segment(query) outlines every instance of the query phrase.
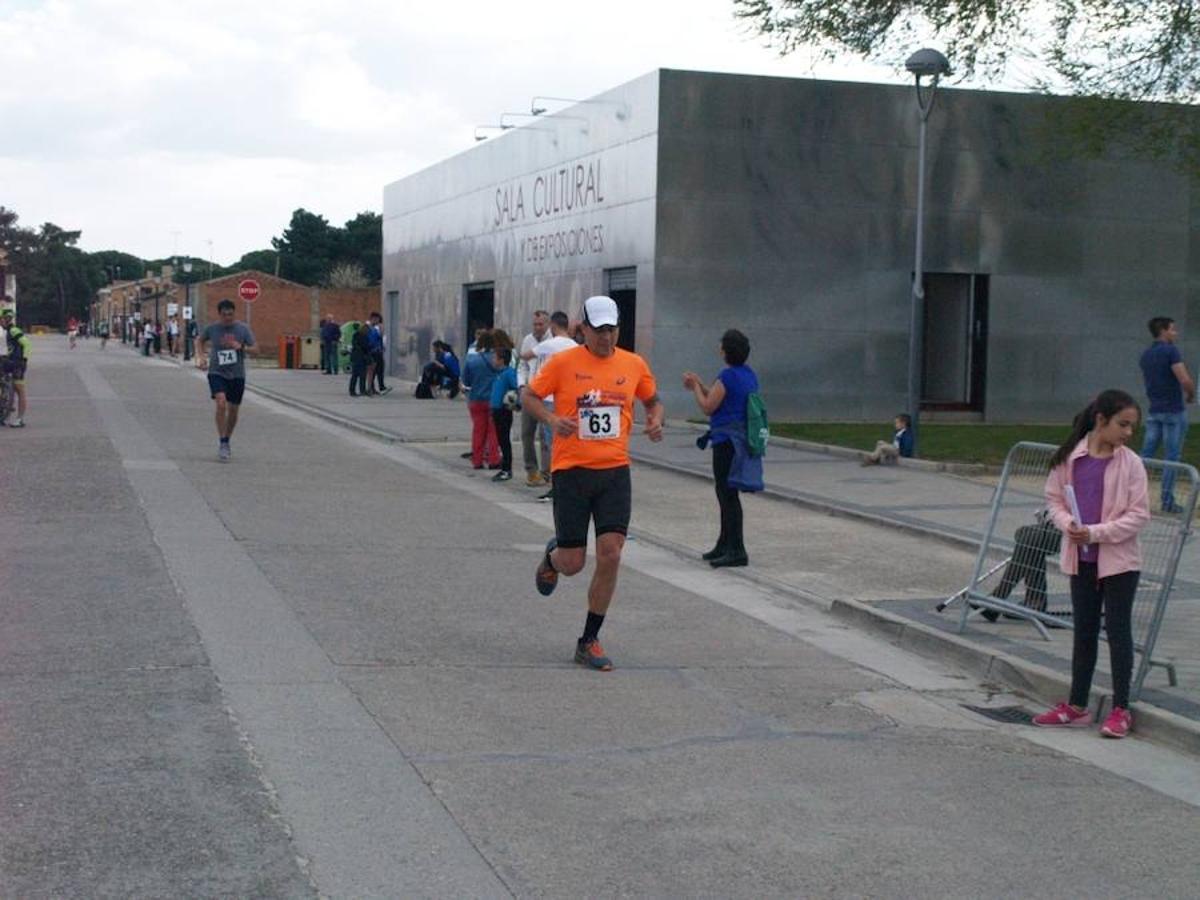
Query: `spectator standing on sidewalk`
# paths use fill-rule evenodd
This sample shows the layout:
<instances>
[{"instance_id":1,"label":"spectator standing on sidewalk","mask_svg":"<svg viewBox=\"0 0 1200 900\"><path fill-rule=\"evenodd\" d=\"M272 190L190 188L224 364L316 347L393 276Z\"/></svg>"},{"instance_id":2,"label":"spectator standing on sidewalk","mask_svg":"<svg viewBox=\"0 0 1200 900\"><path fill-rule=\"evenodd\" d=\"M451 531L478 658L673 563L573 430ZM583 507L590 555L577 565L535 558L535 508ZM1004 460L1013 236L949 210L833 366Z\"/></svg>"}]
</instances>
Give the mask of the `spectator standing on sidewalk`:
<instances>
[{"instance_id":1,"label":"spectator standing on sidewalk","mask_svg":"<svg viewBox=\"0 0 1200 900\"><path fill-rule=\"evenodd\" d=\"M710 417L710 431L708 435L712 445L714 485L720 512L720 532L715 546L701 556L715 568L747 566L748 556L745 546L743 512L738 489L731 484L731 473L740 454L743 459L749 452L747 444L747 403L749 396L759 390L757 375L746 363L750 353L750 343L744 333L730 328L721 338L718 349L725 365L712 385L706 388L697 373L687 372L683 375L683 388L691 391L701 411Z\"/></svg>"},{"instance_id":2,"label":"spectator standing on sidewalk","mask_svg":"<svg viewBox=\"0 0 1200 900\"><path fill-rule=\"evenodd\" d=\"M523 450L523 460L527 478L526 483L530 486L539 486L545 483L549 474L549 449L539 422L528 410L521 408L521 438ZM549 312L538 309L533 315L531 332L525 335L520 346L517 373L519 387L524 387L536 373L539 362L533 351L536 346L549 337ZM541 461L539 465L539 444L541 451Z\"/></svg>"},{"instance_id":3,"label":"spectator standing on sidewalk","mask_svg":"<svg viewBox=\"0 0 1200 900\"><path fill-rule=\"evenodd\" d=\"M1155 317L1149 321L1148 326L1154 341L1142 354L1139 362L1149 403L1149 411L1146 417L1142 457L1148 459L1155 458L1161 444L1166 461L1180 460L1188 426L1186 404L1195 402L1195 385L1177 346L1179 334L1174 320L1168 317ZM1176 503L1173 492L1175 472L1165 472L1161 483L1161 504L1164 512L1181 512L1183 508Z\"/></svg>"},{"instance_id":4,"label":"spectator standing on sidewalk","mask_svg":"<svg viewBox=\"0 0 1200 900\"><path fill-rule=\"evenodd\" d=\"M1044 491L1051 517L1068 542L1060 554L1060 569L1069 576L1073 619L1072 681L1069 700L1033 718L1033 724L1044 727L1087 727L1093 720L1087 707L1097 656L1102 616L1110 653L1114 707L1099 730L1103 737L1124 738L1132 728L1132 718L1128 708L1133 659L1132 610L1140 575L1141 557L1137 535L1150 519L1147 475L1141 458L1126 446L1139 420L1137 401L1123 391L1109 389L1101 394L1075 418L1072 433L1053 456Z\"/></svg>"},{"instance_id":5,"label":"spectator standing on sidewalk","mask_svg":"<svg viewBox=\"0 0 1200 900\"><path fill-rule=\"evenodd\" d=\"M392 390L385 385L384 375L385 363L385 343L382 326L382 315L377 312L372 312L369 317L369 330L368 335L371 352L371 364L373 368L373 378L370 386L372 391L376 391L380 394L387 394Z\"/></svg>"},{"instance_id":6,"label":"spectator standing on sidewalk","mask_svg":"<svg viewBox=\"0 0 1200 900\"><path fill-rule=\"evenodd\" d=\"M492 364L497 373L492 389L490 400L490 408L501 456L500 469L493 478L495 482L512 480L512 455L511 431L514 410L519 404L519 392L516 370L511 366L513 349L505 347L498 347L493 351Z\"/></svg>"},{"instance_id":7,"label":"spectator standing on sidewalk","mask_svg":"<svg viewBox=\"0 0 1200 900\"><path fill-rule=\"evenodd\" d=\"M167 326L167 341L169 354L173 357L177 355L179 331L180 331L178 322L176 316L172 316L168 319Z\"/></svg>"},{"instance_id":8,"label":"spectator standing on sidewalk","mask_svg":"<svg viewBox=\"0 0 1200 900\"><path fill-rule=\"evenodd\" d=\"M153 321L146 320L143 330L143 356L149 356L155 340L156 332Z\"/></svg>"},{"instance_id":9,"label":"spectator standing on sidewalk","mask_svg":"<svg viewBox=\"0 0 1200 900\"><path fill-rule=\"evenodd\" d=\"M538 371L545 362L558 353L578 346L575 340L568 335L572 323L564 311L555 311L550 317L550 335L533 348L532 356L537 362ZM545 449L543 459L546 483L552 483L551 467L553 440L553 431L547 424L540 425L541 440ZM554 410L554 395L548 395L542 399L546 411L552 414ZM541 502L549 502L553 500L553 486L537 499Z\"/></svg>"},{"instance_id":10,"label":"spectator standing on sidewalk","mask_svg":"<svg viewBox=\"0 0 1200 900\"><path fill-rule=\"evenodd\" d=\"M351 377L349 385L349 396L368 396L368 363L370 352L367 334L368 327L367 323L354 323L354 329L351 341L350 363L351 369Z\"/></svg>"},{"instance_id":11,"label":"spectator standing on sidewalk","mask_svg":"<svg viewBox=\"0 0 1200 900\"><path fill-rule=\"evenodd\" d=\"M331 315L326 317L321 327L321 337L323 356L322 368L325 374L339 375L340 361L340 351L341 327Z\"/></svg>"},{"instance_id":12,"label":"spectator standing on sidewalk","mask_svg":"<svg viewBox=\"0 0 1200 900\"><path fill-rule=\"evenodd\" d=\"M471 461L474 469L481 469L486 465L492 468L499 468L500 456L494 422L491 415L491 392L497 373L491 362L491 354L493 347L493 336L490 330L483 329L477 334L474 351L467 356L462 378L463 387L468 391L468 409L472 423L472 434Z\"/></svg>"}]
</instances>

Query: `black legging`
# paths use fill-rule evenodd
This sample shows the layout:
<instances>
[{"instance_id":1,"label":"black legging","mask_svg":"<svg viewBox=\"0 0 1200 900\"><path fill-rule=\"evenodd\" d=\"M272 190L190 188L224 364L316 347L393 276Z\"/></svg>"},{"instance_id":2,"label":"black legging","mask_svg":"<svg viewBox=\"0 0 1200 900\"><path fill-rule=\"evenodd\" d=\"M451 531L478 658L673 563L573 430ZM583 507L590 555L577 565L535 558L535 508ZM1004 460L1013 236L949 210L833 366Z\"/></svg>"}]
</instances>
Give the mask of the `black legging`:
<instances>
[{"instance_id":1,"label":"black legging","mask_svg":"<svg viewBox=\"0 0 1200 900\"><path fill-rule=\"evenodd\" d=\"M1080 562L1078 574L1070 577L1074 630L1070 703L1082 709L1087 706L1097 655L1102 609L1111 662L1114 707L1128 708L1133 659L1132 606L1140 575L1138 571L1124 572L1097 580L1097 564Z\"/></svg>"},{"instance_id":2,"label":"black legging","mask_svg":"<svg viewBox=\"0 0 1200 900\"><path fill-rule=\"evenodd\" d=\"M714 486L720 508L721 530L717 545L730 554L745 555L743 528L743 512L738 491L728 487L727 481L735 454L732 440L712 444Z\"/></svg>"},{"instance_id":3,"label":"black legging","mask_svg":"<svg viewBox=\"0 0 1200 900\"><path fill-rule=\"evenodd\" d=\"M511 473L513 456L511 437L511 428L513 420L513 414L512 410L505 408L491 410L501 455L501 470Z\"/></svg>"}]
</instances>

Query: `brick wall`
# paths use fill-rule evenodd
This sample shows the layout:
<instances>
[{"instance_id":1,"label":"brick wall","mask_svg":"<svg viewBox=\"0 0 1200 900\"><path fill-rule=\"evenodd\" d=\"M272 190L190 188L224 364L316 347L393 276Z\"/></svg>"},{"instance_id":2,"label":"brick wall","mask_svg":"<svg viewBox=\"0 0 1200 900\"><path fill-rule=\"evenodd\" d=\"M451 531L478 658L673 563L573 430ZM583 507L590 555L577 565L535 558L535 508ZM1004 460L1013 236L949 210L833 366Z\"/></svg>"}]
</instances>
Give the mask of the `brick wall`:
<instances>
[{"instance_id":1,"label":"brick wall","mask_svg":"<svg viewBox=\"0 0 1200 900\"><path fill-rule=\"evenodd\" d=\"M201 283L196 286L196 314L200 329L217 320L217 303L227 297L235 302L237 320L248 320L257 340L258 348L254 356L277 357L280 336L291 334L302 334L317 330L322 316L332 314L339 323L364 318L379 307L379 288L349 289L324 289L305 286L261 272L247 271ZM237 285L245 279L257 280L261 291L252 305L238 299Z\"/></svg>"}]
</instances>

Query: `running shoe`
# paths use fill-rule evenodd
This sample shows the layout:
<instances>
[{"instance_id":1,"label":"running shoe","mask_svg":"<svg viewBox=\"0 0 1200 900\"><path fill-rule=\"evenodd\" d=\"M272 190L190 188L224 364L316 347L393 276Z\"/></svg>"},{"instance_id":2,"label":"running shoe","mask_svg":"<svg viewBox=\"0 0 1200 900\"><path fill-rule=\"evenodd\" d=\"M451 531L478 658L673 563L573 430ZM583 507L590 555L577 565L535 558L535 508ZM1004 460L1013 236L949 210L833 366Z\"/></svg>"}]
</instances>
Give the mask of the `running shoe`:
<instances>
[{"instance_id":1,"label":"running shoe","mask_svg":"<svg viewBox=\"0 0 1200 900\"><path fill-rule=\"evenodd\" d=\"M503 470L499 470L492 478L493 481L498 482L510 481L513 477L511 471Z\"/></svg>"},{"instance_id":2,"label":"running shoe","mask_svg":"<svg viewBox=\"0 0 1200 900\"><path fill-rule=\"evenodd\" d=\"M613 667L612 661L606 656L602 647L596 638L586 642L582 641L577 642L575 653L575 662L599 671L611 671Z\"/></svg>"},{"instance_id":3,"label":"running shoe","mask_svg":"<svg viewBox=\"0 0 1200 900\"><path fill-rule=\"evenodd\" d=\"M26 426L22 418L18 417L13 419L12 419L7 423L8 427L15 428L22 428Z\"/></svg>"},{"instance_id":4,"label":"running shoe","mask_svg":"<svg viewBox=\"0 0 1200 900\"><path fill-rule=\"evenodd\" d=\"M553 567L550 555L557 546L556 538L552 538L547 542L545 554L536 571L535 580L536 588L541 595L548 596L553 593L557 585L558 573Z\"/></svg>"},{"instance_id":5,"label":"running shoe","mask_svg":"<svg viewBox=\"0 0 1200 900\"><path fill-rule=\"evenodd\" d=\"M534 487L542 486L544 482L540 472L535 471L527 474L526 484L527 486Z\"/></svg>"},{"instance_id":6,"label":"running shoe","mask_svg":"<svg viewBox=\"0 0 1200 900\"><path fill-rule=\"evenodd\" d=\"M1074 727L1078 728L1087 727L1092 723L1092 717L1089 711L1077 709L1066 702L1062 702L1052 709L1032 718L1032 722L1035 726L1044 727Z\"/></svg>"},{"instance_id":7,"label":"running shoe","mask_svg":"<svg viewBox=\"0 0 1200 900\"><path fill-rule=\"evenodd\" d=\"M231 450L228 442L221 442L219 445L219 452L218 457L220 461L225 462L229 461L231 458Z\"/></svg>"},{"instance_id":8,"label":"running shoe","mask_svg":"<svg viewBox=\"0 0 1200 900\"><path fill-rule=\"evenodd\" d=\"M537 498L539 502L553 502L553 488L549 491L541 496Z\"/></svg>"},{"instance_id":9,"label":"running shoe","mask_svg":"<svg viewBox=\"0 0 1200 900\"><path fill-rule=\"evenodd\" d=\"M1132 725L1132 715L1126 708L1115 707L1101 726L1100 733L1102 737L1118 739L1126 737L1130 732Z\"/></svg>"}]
</instances>

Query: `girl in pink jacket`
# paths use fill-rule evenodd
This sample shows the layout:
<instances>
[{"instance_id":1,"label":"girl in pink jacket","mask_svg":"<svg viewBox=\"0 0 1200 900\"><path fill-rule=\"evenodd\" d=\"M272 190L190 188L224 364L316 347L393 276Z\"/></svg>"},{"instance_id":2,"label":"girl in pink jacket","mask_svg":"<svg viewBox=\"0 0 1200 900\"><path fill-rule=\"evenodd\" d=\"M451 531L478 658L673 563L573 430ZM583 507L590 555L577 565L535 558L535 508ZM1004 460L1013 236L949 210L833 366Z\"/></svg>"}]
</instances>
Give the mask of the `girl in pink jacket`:
<instances>
[{"instance_id":1,"label":"girl in pink jacket","mask_svg":"<svg viewBox=\"0 0 1200 900\"><path fill-rule=\"evenodd\" d=\"M1087 706L1096 661L1102 610L1110 652L1113 688L1113 709L1099 730L1103 737L1124 738L1133 726L1128 707L1133 658L1132 609L1140 574L1141 560L1137 534L1150 518L1146 473L1140 457L1126 446L1139 422L1140 410L1132 396L1120 390L1105 390L1075 418L1072 433L1054 455L1044 492L1052 518L1066 538L1060 557L1061 570L1070 577L1074 629L1071 699L1034 718L1035 726L1086 727L1093 721Z\"/></svg>"}]
</instances>

